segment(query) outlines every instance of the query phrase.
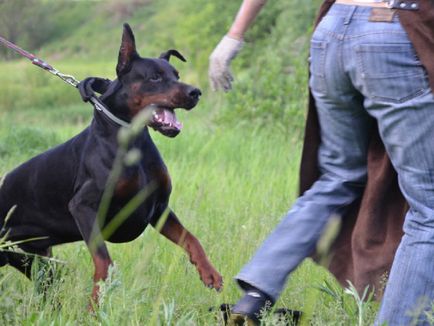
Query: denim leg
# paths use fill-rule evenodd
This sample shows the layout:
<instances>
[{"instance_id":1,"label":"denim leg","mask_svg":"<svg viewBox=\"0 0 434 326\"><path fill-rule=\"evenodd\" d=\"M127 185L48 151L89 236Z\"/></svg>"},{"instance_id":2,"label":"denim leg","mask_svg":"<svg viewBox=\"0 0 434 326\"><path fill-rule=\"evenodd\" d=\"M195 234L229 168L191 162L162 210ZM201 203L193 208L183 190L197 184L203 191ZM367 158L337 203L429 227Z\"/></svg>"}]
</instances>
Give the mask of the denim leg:
<instances>
[{"instance_id":1,"label":"denim leg","mask_svg":"<svg viewBox=\"0 0 434 326\"><path fill-rule=\"evenodd\" d=\"M236 280L245 282L259 289L276 301L285 285L288 274L294 270L306 256L312 253L324 227L329 218L340 213L341 208L353 202L360 194L363 188L357 184L323 176L314 184L312 188L296 201L293 207L263 243L249 263L245 265L237 276Z\"/></svg>"},{"instance_id":2,"label":"denim leg","mask_svg":"<svg viewBox=\"0 0 434 326\"><path fill-rule=\"evenodd\" d=\"M383 31L364 35L355 47L354 57L358 63L355 73L355 82L365 97L364 106L371 115L376 118L382 140L393 165L397 172L400 188L410 207L404 222L404 235L395 256L379 314L376 323L381 324L386 321L389 325L428 325L423 313L434 301L434 97L430 89L426 73L416 54L412 45L399 23L396 22Z\"/></svg>"},{"instance_id":3,"label":"denim leg","mask_svg":"<svg viewBox=\"0 0 434 326\"><path fill-rule=\"evenodd\" d=\"M411 208L406 216L404 224L404 235L397 251L389 278L378 318L379 323L386 322L390 325L429 325L428 321L423 317L423 311L427 309L431 311L434 300L434 95L429 91L424 94L404 103L394 104L385 109L373 112L378 117L380 132L391 160L398 173L400 187Z\"/></svg>"},{"instance_id":4,"label":"denim leg","mask_svg":"<svg viewBox=\"0 0 434 326\"><path fill-rule=\"evenodd\" d=\"M329 218L339 214L362 194L366 181L366 159L367 147L372 120L363 108L360 94L353 89L347 77L343 66L336 62L341 50L341 42L337 39L321 33L315 33L311 45L311 74L310 85L317 104L319 120L321 127L321 143L319 151L319 161L321 176L308 191L298 198L292 208L257 251L251 260L236 277L237 280L253 285L276 300L284 287L288 274L296 268L305 257L312 253L319 238Z\"/></svg>"}]
</instances>

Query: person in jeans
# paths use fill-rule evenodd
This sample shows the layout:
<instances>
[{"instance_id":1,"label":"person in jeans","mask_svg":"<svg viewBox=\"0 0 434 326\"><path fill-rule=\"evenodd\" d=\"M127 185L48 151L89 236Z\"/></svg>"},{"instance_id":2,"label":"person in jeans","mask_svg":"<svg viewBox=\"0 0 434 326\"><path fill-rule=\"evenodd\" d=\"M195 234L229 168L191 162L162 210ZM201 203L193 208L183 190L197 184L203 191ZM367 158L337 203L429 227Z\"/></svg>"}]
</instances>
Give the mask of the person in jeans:
<instances>
[{"instance_id":1,"label":"person in jeans","mask_svg":"<svg viewBox=\"0 0 434 326\"><path fill-rule=\"evenodd\" d=\"M423 64L419 58L426 58L428 52L434 50L434 38L428 38L423 51L416 52L414 42L408 37L423 32L411 30L407 22L414 18L414 24L433 24L427 20L415 21L419 17L434 17L433 3L428 0L407 2L407 7L394 11L387 9L388 3L374 0L339 0L335 2L327 0L329 9L317 26L311 38L309 87L314 100L320 129L320 142L318 150L319 179L297 199L291 209L235 278L245 293L232 310L232 318L235 322L247 318L258 324L261 310L275 303L282 291L289 275L313 250L330 216L342 215L351 204L362 196L367 180L367 155L370 137L377 126L387 153L398 175L399 186L409 206L403 225L404 232L395 256L376 324L408 325L415 321L419 325L429 324L423 311L430 310L434 299L434 69L426 59ZM242 47L244 34L266 1L262 0L244 0L232 27L210 56L209 76L212 88L230 91L233 79L229 65ZM414 311L422 312L415 320ZM408 9L415 13L403 13Z\"/></svg>"}]
</instances>

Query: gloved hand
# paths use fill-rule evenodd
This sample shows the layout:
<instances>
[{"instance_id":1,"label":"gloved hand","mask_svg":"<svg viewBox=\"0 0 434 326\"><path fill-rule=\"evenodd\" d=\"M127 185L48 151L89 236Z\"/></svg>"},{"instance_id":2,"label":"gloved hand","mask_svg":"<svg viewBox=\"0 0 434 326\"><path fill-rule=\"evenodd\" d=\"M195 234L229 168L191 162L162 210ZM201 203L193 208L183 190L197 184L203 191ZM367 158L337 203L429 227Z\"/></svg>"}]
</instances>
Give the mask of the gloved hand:
<instances>
[{"instance_id":1,"label":"gloved hand","mask_svg":"<svg viewBox=\"0 0 434 326\"><path fill-rule=\"evenodd\" d=\"M212 53L209 58L209 71L208 71L210 83L213 90L216 91L222 89L226 92L232 88L231 83L234 80L230 70L230 63L236 56L243 46L243 41L235 39L226 35L222 39L216 47Z\"/></svg>"},{"instance_id":2,"label":"gloved hand","mask_svg":"<svg viewBox=\"0 0 434 326\"><path fill-rule=\"evenodd\" d=\"M83 101L88 102L92 96L93 96L97 97L95 93L96 92L100 94L102 94L106 92L111 82L109 79L100 78L96 77L88 77L80 82L77 86L78 89Z\"/></svg>"}]
</instances>

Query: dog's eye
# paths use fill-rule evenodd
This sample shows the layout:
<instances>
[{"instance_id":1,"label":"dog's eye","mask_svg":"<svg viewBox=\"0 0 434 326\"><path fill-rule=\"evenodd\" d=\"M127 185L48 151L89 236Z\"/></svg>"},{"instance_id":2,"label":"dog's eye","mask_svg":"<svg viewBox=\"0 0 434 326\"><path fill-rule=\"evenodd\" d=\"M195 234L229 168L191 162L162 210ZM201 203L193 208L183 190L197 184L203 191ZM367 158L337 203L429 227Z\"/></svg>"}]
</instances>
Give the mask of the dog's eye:
<instances>
[{"instance_id":1,"label":"dog's eye","mask_svg":"<svg viewBox=\"0 0 434 326\"><path fill-rule=\"evenodd\" d=\"M156 75L152 76L149 80L151 82L155 83L157 82L161 82L162 81L162 77L158 75Z\"/></svg>"}]
</instances>

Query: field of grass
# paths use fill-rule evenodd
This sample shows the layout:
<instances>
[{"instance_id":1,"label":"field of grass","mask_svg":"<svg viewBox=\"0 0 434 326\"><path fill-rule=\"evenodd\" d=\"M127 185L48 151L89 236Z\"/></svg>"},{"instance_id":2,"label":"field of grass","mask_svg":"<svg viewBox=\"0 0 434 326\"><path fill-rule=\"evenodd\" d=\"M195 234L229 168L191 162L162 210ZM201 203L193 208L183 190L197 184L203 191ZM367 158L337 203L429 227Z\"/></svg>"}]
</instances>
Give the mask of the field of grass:
<instances>
[{"instance_id":1,"label":"field of grass","mask_svg":"<svg viewBox=\"0 0 434 326\"><path fill-rule=\"evenodd\" d=\"M40 48L29 48L65 73L71 73L79 79L92 75L114 78L114 68L123 20L130 22L136 35L139 51L143 56L154 56L169 48L178 48L189 60L187 64L174 62L184 81L197 85L205 92L200 104L191 112L178 112L178 118L184 123L184 130L176 139L169 139L151 132L169 169L173 184L171 206L186 227L199 238L213 263L225 279L224 291L217 293L203 286L194 268L182 251L149 228L136 240L127 244L109 245L109 250L116 265L103 289L101 304L93 316L86 311L92 286L93 264L84 242L54 247L54 256L58 261L56 281L44 299L38 291L38 282L30 282L10 267L0 268L0 325L219 325L218 313L207 311L222 304L235 302L241 293L232 279L289 208L297 195L298 172L307 94L307 46L312 23L319 0L309 0L289 3L285 0L271 1L248 35L246 46L233 66L237 80L234 91L228 94L212 94L208 89L206 74L208 56L233 16L238 3L224 1L180 0L70 1L28 0L26 8L38 16L50 12L47 19L31 28L45 28L49 37ZM21 60L5 62L1 60L0 68L0 176L35 155L70 138L86 127L92 117L91 105L82 104L77 91L50 75ZM292 276L277 306L304 311L304 325L368 325L372 323L378 304L373 302L358 305L353 295L344 293L327 270L307 259ZM131 5L135 9L123 16L118 14ZM23 37L20 44L31 46L29 36ZM272 326L279 323L270 319L266 322Z\"/></svg>"}]
</instances>

